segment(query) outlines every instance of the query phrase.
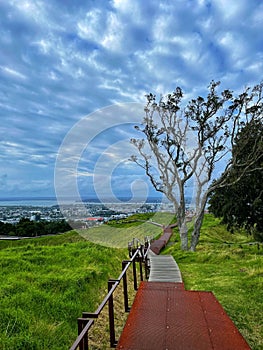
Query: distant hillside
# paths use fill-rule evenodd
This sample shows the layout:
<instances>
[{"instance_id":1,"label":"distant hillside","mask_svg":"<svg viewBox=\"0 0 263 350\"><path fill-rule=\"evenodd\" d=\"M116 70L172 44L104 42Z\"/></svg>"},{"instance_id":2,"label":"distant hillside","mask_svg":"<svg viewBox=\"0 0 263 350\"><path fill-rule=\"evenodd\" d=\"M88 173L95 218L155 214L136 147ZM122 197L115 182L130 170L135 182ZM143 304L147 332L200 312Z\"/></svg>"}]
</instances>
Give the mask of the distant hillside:
<instances>
[{"instance_id":1,"label":"distant hillside","mask_svg":"<svg viewBox=\"0 0 263 350\"><path fill-rule=\"evenodd\" d=\"M147 213L145 214L136 214L126 219L114 221L103 225L86 230L79 230L80 234L86 239L98 244L104 245L105 246L123 248L127 247L128 242L133 240L133 238L137 238L144 242L144 236L155 237L162 233L162 228L155 225L152 223L154 222L165 225L167 225L174 221L174 215L171 213Z\"/></svg>"}]
</instances>

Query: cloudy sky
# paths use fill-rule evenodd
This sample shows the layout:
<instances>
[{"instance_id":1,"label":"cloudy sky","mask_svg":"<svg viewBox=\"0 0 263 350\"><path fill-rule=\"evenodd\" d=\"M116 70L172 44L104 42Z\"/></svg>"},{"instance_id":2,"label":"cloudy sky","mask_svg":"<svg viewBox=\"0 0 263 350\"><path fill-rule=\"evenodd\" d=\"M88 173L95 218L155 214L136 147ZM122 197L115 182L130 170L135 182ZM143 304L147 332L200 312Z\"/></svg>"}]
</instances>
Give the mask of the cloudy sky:
<instances>
[{"instance_id":1,"label":"cloudy sky","mask_svg":"<svg viewBox=\"0 0 263 350\"><path fill-rule=\"evenodd\" d=\"M130 151L128 139L133 134L133 124L139 116L127 115L120 117L119 111L110 112L107 118L108 106L123 103L144 103L144 95L149 92L158 94L170 92L179 84L189 96L203 93L209 82L213 79L222 81L222 87L240 91L246 86L258 83L262 80L263 62L263 39L262 35L263 5L262 0L178 0L174 1L108 0L0 0L0 122L0 152L1 156L0 173L0 198L26 196L55 196L54 173L57 156L69 149L82 131L81 142L86 145L76 150L74 177L78 175L77 184L87 189L87 195L94 195L94 186L102 190L105 183L103 173L111 173L110 185L117 194L129 193L131 183L137 180L138 189L143 190L145 178L141 171L126 160ZM93 185L94 171L97 175L97 184ZM56 186L65 181L57 178ZM84 129L81 123L84 117L86 121Z\"/></svg>"}]
</instances>

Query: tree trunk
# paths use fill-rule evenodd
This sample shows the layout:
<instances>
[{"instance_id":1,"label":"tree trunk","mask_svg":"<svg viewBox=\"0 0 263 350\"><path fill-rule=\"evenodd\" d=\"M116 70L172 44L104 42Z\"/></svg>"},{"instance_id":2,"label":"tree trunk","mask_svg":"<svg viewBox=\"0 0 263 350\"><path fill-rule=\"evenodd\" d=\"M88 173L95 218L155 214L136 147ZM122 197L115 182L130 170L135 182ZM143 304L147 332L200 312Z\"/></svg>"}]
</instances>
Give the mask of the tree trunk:
<instances>
[{"instance_id":1,"label":"tree trunk","mask_svg":"<svg viewBox=\"0 0 263 350\"><path fill-rule=\"evenodd\" d=\"M180 236L181 246L181 250L188 250L188 228L186 224L185 207L185 203L184 196L182 193L180 205L178 207L176 202L174 205L177 217L178 227Z\"/></svg>"},{"instance_id":2,"label":"tree trunk","mask_svg":"<svg viewBox=\"0 0 263 350\"><path fill-rule=\"evenodd\" d=\"M198 245L200 235L200 231L202 224L204 216L204 210L201 210L197 215L197 216L194 223L194 228L192 233L191 240L190 251L195 251L196 249L197 243Z\"/></svg>"},{"instance_id":3,"label":"tree trunk","mask_svg":"<svg viewBox=\"0 0 263 350\"><path fill-rule=\"evenodd\" d=\"M181 250L188 250L188 230L185 220L185 218L179 228L181 244Z\"/></svg>"}]
</instances>

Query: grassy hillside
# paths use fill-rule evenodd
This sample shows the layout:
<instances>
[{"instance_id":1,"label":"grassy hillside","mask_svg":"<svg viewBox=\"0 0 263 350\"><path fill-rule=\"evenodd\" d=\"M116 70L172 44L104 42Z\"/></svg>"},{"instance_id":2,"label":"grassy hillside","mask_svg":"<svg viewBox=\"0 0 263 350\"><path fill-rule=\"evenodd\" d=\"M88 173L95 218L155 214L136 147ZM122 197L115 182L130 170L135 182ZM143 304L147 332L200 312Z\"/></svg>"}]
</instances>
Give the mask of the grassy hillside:
<instances>
[{"instance_id":1,"label":"grassy hillside","mask_svg":"<svg viewBox=\"0 0 263 350\"><path fill-rule=\"evenodd\" d=\"M104 296L108 278L115 278L120 274L122 260L127 258L127 251L118 249L102 247L89 242L76 233L71 232L53 237L12 242L0 241L0 349L7 350L54 349L68 349L75 339L77 334L77 324L76 319L81 316L82 311L94 311Z\"/></svg>"},{"instance_id":2,"label":"grassy hillside","mask_svg":"<svg viewBox=\"0 0 263 350\"><path fill-rule=\"evenodd\" d=\"M148 220L148 215L142 214L138 215L135 215L125 220L121 220L119 223L115 222L86 230L81 230L80 232L83 237L88 240L92 242L106 246L122 248L126 248L128 243L134 238L138 238L143 242L145 236L155 237L159 235L163 230L159 227L154 225L147 222L143 222L144 220ZM153 215L152 214L150 220L157 222L164 225L168 225L174 219L174 215L170 213L157 213ZM141 221L135 221L137 220L143 220Z\"/></svg>"},{"instance_id":3,"label":"grassy hillside","mask_svg":"<svg viewBox=\"0 0 263 350\"><path fill-rule=\"evenodd\" d=\"M128 222L115 223L88 230L82 236L73 232L51 237L45 237L37 239L16 241L0 241L0 349L7 350L22 349L31 350L57 350L68 349L75 339L77 334L76 318L81 316L82 311L94 311L104 296L108 278L115 278L120 274L122 260L127 258L127 242L134 237L143 239L145 235L158 235L161 231L159 227L149 224L137 223L129 219ZM206 215L199 244L195 253L180 251L177 232L172 237L172 241L163 252L174 256L181 270L186 288L194 290L208 290L213 292L254 350L263 350L263 326L262 321L263 299L263 247L256 244L249 244L253 239L243 234L231 234L210 215ZM171 215L160 213L154 217L154 221L165 224L172 220ZM93 336L94 344L99 336L109 339L99 328ZM106 347L99 345L93 349L106 349ZM99 244L91 243L89 239Z\"/></svg>"},{"instance_id":4,"label":"grassy hillside","mask_svg":"<svg viewBox=\"0 0 263 350\"><path fill-rule=\"evenodd\" d=\"M241 233L231 234L225 230L225 226L219 224L219 220L210 215L206 215L202 229L200 242L195 253L187 252L182 252L179 248L178 235L174 234L172 238L172 243L165 249L163 253L172 254L177 262L181 270L186 289L212 291L220 302L243 335L249 343L253 350L263 350L263 320L262 316L263 304L263 245L254 244L252 237Z\"/></svg>"}]
</instances>

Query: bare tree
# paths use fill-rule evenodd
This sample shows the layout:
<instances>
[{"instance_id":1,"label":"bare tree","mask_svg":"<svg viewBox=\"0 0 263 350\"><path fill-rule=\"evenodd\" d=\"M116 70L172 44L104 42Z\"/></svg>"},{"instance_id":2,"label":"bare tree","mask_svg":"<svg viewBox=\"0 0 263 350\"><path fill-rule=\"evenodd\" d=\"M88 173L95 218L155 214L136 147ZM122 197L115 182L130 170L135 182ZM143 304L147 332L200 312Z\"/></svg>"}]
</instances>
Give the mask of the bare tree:
<instances>
[{"instance_id":1,"label":"bare tree","mask_svg":"<svg viewBox=\"0 0 263 350\"><path fill-rule=\"evenodd\" d=\"M173 204L177 218L180 235L182 249L194 251L199 241L200 231L209 194L217 187L227 185L227 175L233 165L236 165L238 157L232 155L232 151L235 143L235 139L243 127L252 120L262 118L262 99L263 83L247 89L235 97L233 92L226 90L219 92L220 82L212 81L208 88L208 95L204 98L200 96L185 103L182 89L178 87L174 92L162 98L157 103L156 96L151 93L146 95L147 101L145 108L145 116L140 127L136 125L136 129L144 134L141 139L132 139L131 141L137 149L139 154L131 156L131 160L144 169L156 191L162 192ZM191 235L191 243L188 242L188 231L186 213L186 190L189 184L195 188L195 214L193 220L193 229ZM225 159L224 176L211 183L216 164ZM251 169L259 155L256 148L253 157L239 165L244 173Z\"/></svg>"}]
</instances>

